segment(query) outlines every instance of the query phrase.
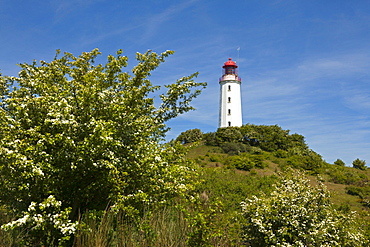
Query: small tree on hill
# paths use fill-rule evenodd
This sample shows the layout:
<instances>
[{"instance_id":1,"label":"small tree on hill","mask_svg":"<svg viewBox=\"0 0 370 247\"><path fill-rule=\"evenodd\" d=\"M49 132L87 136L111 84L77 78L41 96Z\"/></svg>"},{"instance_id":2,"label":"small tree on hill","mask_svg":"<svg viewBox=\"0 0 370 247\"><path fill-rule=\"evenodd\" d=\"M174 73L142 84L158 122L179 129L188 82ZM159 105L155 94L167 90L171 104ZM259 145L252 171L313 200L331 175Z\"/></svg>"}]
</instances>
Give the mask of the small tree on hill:
<instances>
[{"instance_id":1,"label":"small tree on hill","mask_svg":"<svg viewBox=\"0 0 370 247\"><path fill-rule=\"evenodd\" d=\"M183 144L192 143L197 141L202 140L203 136L203 134L200 129L191 129L181 133L176 139L176 141L178 141L182 143Z\"/></svg>"},{"instance_id":2,"label":"small tree on hill","mask_svg":"<svg viewBox=\"0 0 370 247\"><path fill-rule=\"evenodd\" d=\"M224 152L228 154L233 155L245 152L247 152L250 147L250 146L247 145L242 143L227 142L222 144L220 146Z\"/></svg>"},{"instance_id":3,"label":"small tree on hill","mask_svg":"<svg viewBox=\"0 0 370 247\"><path fill-rule=\"evenodd\" d=\"M357 225L353 214L346 215L334 209L329 199L330 197L329 193L324 185L320 183L314 187L310 185L310 181L301 174L286 175L275 187L275 191L269 196L254 197L242 203L242 210L246 223L244 227L244 240L251 246L256 246L260 247L267 246L341 246L368 246L361 229Z\"/></svg>"},{"instance_id":4,"label":"small tree on hill","mask_svg":"<svg viewBox=\"0 0 370 247\"><path fill-rule=\"evenodd\" d=\"M341 159L337 159L334 163L336 165L341 166L345 166L344 160L343 162Z\"/></svg>"},{"instance_id":5,"label":"small tree on hill","mask_svg":"<svg viewBox=\"0 0 370 247\"><path fill-rule=\"evenodd\" d=\"M359 169L362 170L366 170L366 162L365 160L361 160L357 158L357 159L352 162L353 168Z\"/></svg>"},{"instance_id":6,"label":"small tree on hill","mask_svg":"<svg viewBox=\"0 0 370 247\"><path fill-rule=\"evenodd\" d=\"M227 142L241 142L243 139L243 137L238 127L226 127L224 128L219 128L216 132L216 138L218 145L220 145Z\"/></svg>"}]
</instances>

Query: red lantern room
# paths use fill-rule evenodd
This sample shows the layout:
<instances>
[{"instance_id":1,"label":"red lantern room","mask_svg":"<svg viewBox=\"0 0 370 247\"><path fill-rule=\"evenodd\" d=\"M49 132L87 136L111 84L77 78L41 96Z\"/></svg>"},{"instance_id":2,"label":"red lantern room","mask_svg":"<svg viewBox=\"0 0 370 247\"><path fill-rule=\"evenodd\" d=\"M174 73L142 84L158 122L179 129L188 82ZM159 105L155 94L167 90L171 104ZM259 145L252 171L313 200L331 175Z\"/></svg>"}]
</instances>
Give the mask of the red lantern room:
<instances>
[{"instance_id":1,"label":"red lantern room","mask_svg":"<svg viewBox=\"0 0 370 247\"><path fill-rule=\"evenodd\" d=\"M237 69L238 67L234 61L232 61L232 58L229 58L227 62L224 63L223 70L224 68L223 73L225 75L237 75Z\"/></svg>"}]
</instances>

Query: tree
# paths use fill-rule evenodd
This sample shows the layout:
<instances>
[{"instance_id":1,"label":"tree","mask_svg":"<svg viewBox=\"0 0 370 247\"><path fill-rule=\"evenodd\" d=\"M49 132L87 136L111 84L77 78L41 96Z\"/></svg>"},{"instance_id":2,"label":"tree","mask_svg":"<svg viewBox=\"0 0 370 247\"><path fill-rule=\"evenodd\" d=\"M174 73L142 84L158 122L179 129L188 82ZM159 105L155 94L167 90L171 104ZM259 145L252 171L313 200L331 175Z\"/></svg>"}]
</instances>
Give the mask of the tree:
<instances>
[{"instance_id":1,"label":"tree","mask_svg":"<svg viewBox=\"0 0 370 247\"><path fill-rule=\"evenodd\" d=\"M359 169L362 170L366 170L366 162L365 160L361 160L358 158L352 162L353 168Z\"/></svg>"},{"instance_id":2,"label":"tree","mask_svg":"<svg viewBox=\"0 0 370 247\"><path fill-rule=\"evenodd\" d=\"M57 209L68 213L67 221L76 222L79 213L88 209L101 210L109 204L128 213L140 213L142 208L161 203L192 188L192 171L182 160L183 152L178 151L176 145L161 144L167 129L166 122L178 115L193 109L189 104L207 84L194 82L197 73L182 78L172 84L166 85L167 91L159 96L162 102L154 104L154 94L161 88L152 84L149 79L151 74L173 51L167 51L161 54L150 51L143 54L137 53L138 64L134 66L131 73L122 71L128 64L128 58L119 50L116 56L109 55L106 64L95 64L96 57L102 53L96 49L76 57L68 52L59 58L59 50L53 61L28 64L20 64L21 70L18 77L0 76L1 101L0 106L0 202L10 208L20 217L34 220L34 225L27 230L44 227L29 213L42 214L45 210L44 203L52 201ZM43 242L44 245L53 246L50 242Z\"/></svg>"},{"instance_id":3,"label":"tree","mask_svg":"<svg viewBox=\"0 0 370 247\"><path fill-rule=\"evenodd\" d=\"M258 168L262 168L266 167L265 163L263 161L263 157L259 155L254 155L243 153L243 154L227 157L225 164L231 167L235 167L237 169L249 171L253 168L257 167Z\"/></svg>"},{"instance_id":4,"label":"tree","mask_svg":"<svg viewBox=\"0 0 370 247\"><path fill-rule=\"evenodd\" d=\"M278 150L282 150L287 151L290 149L294 148L307 151L308 147L304 140L304 136L297 134L289 134L290 130L283 130L280 126L276 125L259 125L247 124L240 127L239 129L244 138L244 141L248 142L251 146L259 146L263 151L273 152Z\"/></svg>"},{"instance_id":5,"label":"tree","mask_svg":"<svg viewBox=\"0 0 370 247\"><path fill-rule=\"evenodd\" d=\"M192 143L197 141L202 140L203 136L203 134L200 129L191 129L181 133L176 139L176 141L178 141L182 143L183 144Z\"/></svg>"},{"instance_id":6,"label":"tree","mask_svg":"<svg viewBox=\"0 0 370 247\"><path fill-rule=\"evenodd\" d=\"M220 146L224 152L230 155L235 155L240 153L247 152L249 148L251 147L247 145L242 143L236 142L238 143L232 142L226 142L220 145Z\"/></svg>"},{"instance_id":7,"label":"tree","mask_svg":"<svg viewBox=\"0 0 370 247\"><path fill-rule=\"evenodd\" d=\"M317 186L311 186L309 180L300 173L283 175L282 181L275 185L275 190L268 196L254 197L242 203L242 209L243 215L246 221L243 232L245 241L252 246L361 246L367 246L368 242L365 240L362 229L357 225L353 214L346 215L335 209L330 202L330 195L325 186L321 183Z\"/></svg>"},{"instance_id":8,"label":"tree","mask_svg":"<svg viewBox=\"0 0 370 247\"><path fill-rule=\"evenodd\" d=\"M309 170L316 171L323 166L324 162L322 159L322 158L323 157L314 151L309 149L301 153L299 158L301 163L301 167L306 170Z\"/></svg>"},{"instance_id":9,"label":"tree","mask_svg":"<svg viewBox=\"0 0 370 247\"><path fill-rule=\"evenodd\" d=\"M343 162L341 159L337 159L334 163L336 165L341 166L345 166L344 160Z\"/></svg>"},{"instance_id":10,"label":"tree","mask_svg":"<svg viewBox=\"0 0 370 247\"><path fill-rule=\"evenodd\" d=\"M224 143L227 142L241 142L243 137L238 127L227 127L223 128L219 128L216 132L216 139L219 146Z\"/></svg>"}]
</instances>

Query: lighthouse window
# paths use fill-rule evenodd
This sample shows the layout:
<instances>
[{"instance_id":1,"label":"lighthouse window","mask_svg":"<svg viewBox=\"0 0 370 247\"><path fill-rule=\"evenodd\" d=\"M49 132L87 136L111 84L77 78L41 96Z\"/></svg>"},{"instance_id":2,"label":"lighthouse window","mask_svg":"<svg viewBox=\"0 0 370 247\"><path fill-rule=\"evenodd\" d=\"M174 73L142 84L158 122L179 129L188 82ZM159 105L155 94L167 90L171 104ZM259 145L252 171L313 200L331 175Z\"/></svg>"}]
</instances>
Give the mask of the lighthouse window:
<instances>
[{"instance_id":1,"label":"lighthouse window","mask_svg":"<svg viewBox=\"0 0 370 247\"><path fill-rule=\"evenodd\" d=\"M229 120L228 124L229 128L231 126L231 122Z\"/></svg>"},{"instance_id":2,"label":"lighthouse window","mask_svg":"<svg viewBox=\"0 0 370 247\"><path fill-rule=\"evenodd\" d=\"M231 109L228 109L228 115L231 115Z\"/></svg>"},{"instance_id":3,"label":"lighthouse window","mask_svg":"<svg viewBox=\"0 0 370 247\"><path fill-rule=\"evenodd\" d=\"M235 74L235 68L229 67L227 67L225 72L227 73L225 74Z\"/></svg>"},{"instance_id":4,"label":"lighthouse window","mask_svg":"<svg viewBox=\"0 0 370 247\"><path fill-rule=\"evenodd\" d=\"M228 97L228 103L231 103L231 97Z\"/></svg>"},{"instance_id":5,"label":"lighthouse window","mask_svg":"<svg viewBox=\"0 0 370 247\"><path fill-rule=\"evenodd\" d=\"M228 85L228 91L231 91L231 85Z\"/></svg>"}]
</instances>

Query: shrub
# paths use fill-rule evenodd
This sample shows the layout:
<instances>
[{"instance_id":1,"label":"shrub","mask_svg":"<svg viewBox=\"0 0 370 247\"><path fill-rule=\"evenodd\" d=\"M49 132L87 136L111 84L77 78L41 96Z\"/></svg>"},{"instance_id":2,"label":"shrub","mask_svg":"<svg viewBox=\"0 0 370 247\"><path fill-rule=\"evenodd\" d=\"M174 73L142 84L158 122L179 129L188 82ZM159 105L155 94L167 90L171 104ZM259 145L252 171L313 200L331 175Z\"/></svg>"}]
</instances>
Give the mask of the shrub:
<instances>
[{"instance_id":1,"label":"shrub","mask_svg":"<svg viewBox=\"0 0 370 247\"><path fill-rule=\"evenodd\" d=\"M345 166L344 160L343 162L341 159L337 159L334 163L336 165L341 166Z\"/></svg>"},{"instance_id":2,"label":"shrub","mask_svg":"<svg viewBox=\"0 0 370 247\"><path fill-rule=\"evenodd\" d=\"M202 140L203 136L203 134L200 129L191 129L181 133L176 139L176 141L178 141L182 143L183 144L191 143Z\"/></svg>"},{"instance_id":3,"label":"shrub","mask_svg":"<svg viewBox=\"0 0 370 247\"><path fill-rule=\"evenodd\" d=\"M236 168L236 169L248 171L255 167L255 163L249 157L240 155L238 156L232 156L227 158L225 164L230 167Z\"/></svg>"},{"instance_id":4,"label":"shrub","mask_svg":"<svg viewBox=\"0 0 370 247\"><path fill-rule=\"evenodd\" d=\"M252 155L248 157L253 161L253 162L255 166L256 167L262 169L266 167L267 166L265 162L263 162L264 159L262 155Z\"/></svg>"},{"instance_id":5,"label":"shrub","mask_svg":"<svg viewBox=\"0 0 370 247\"><path fill-rule=\"evenodd\" d=\"M216 132L216 138L218 145L221 145L222 143L229 142L241 142L243 138L243 137L238 127L228 127L224 128L219 128Z\"/></svg>"},{"instance_id":6,"label":"shrub","mask_svg":"<svg viewBox=\"0 0 370 247\"><path fill-rule=\"evenodd\" d=\"M206 145L213 146L218 146L217 140L216 137L216 133L214 132L211 132L203 134L203 140L204 140Z\"/></svg>"},{"instance_id":7,"label":"shrub","mask_svg":"<svg viewBox=\"0 0 370 247\"><path fill-rule=\"evenodd\" d=\"M278 150L274 152L273 153L274 156L278 158L287 158L288 156L288 152L284 150L278 149L280 150Z\"/></svg>"},{"instance_id":8,"label":"shrub","mask_svg":"<svg viewBox=\"0 0 370 247\"><path fill-rule=\"evenodd\" d=\"M364 189L362 187L352 186L347 186L346 189L346 193L352 195L359 196L360 198L362 197L364 193Z\"/></svg>"},{"instance_id":9,"label":"shrub","mask_svg":"<svg viewBox=\"0 0 370 247\"><path fill-rule=\"evenodd\" d=\"M359 186L347 186L346 188L346 192L351 195L354 195L359 197L362 204L367 207L370 207L370 187L368 186L361 187Z\"/></svg>"},{"instance_id":10,"label":"shrub","mask_svg":"<svg viewBox=\"0 0 370 247\"><path fill-rule=\"evenodd\" d=\"M222 158L220 156L216 155L210 155L209 158L210 161L213 162L221 162Z\"/></svg>"},{"instance_id":11,"label":"shrub","mask_svg":"<svg viewBox=\"0 0 370 247\"><path fill-rule=\"evenodd\" d=\"M196 73L165 86L168 90L159 95L157 103L151 93L160 91L160 86L152 84L148 77L173 51L167 51L161 54L150 51L143 54L136 53L138 64L132 67L131 72L124 72L128 58L122 55L122 50L117 51L116 56L109 55L105 64L95 64L100 53L96 48L92 52L85 52L76 57L69 53L59 57L59 50L53 61L28 64L20 64L21 70L16 77L0 75L0 136L0 201L16 214L13 223L20 227L25 225L25 230L30 236L33 230L38 238L44 232L47 239L49 233L38 220L51 221L55 223L50 217L54 215L59 222L68 222L66 218L59 219L55 211L44 213L50 218L30 216L30 207L38 205L37 214L44 216L42 209L44 202L51 198L61 203L59 213L74 222L78 219L78 214L88 209L103 210L109 204L132 213L136 217L144 215L144 206L153 206L165 203L172 198L187 194L193 188L195 172L184 161L185 152L183 145L161 143L167 131L166 122L194 108L189 105L207 84L195 82ZM46 240L38 245L52 246L53 242ZM25 224L20 224L25 218L33 220ZM56 230L63 232L63 227Z\"/></svg>"},{"instance_id":12,"label":"shrub","mask_svg":"<svg viewBox=\"0 0 370 247\"><path fill-rule=\"evenodd\" d=\"M243 154L240 155L228 157L225 162L227 166L241 170L249 171L253 168L261 168L261 169L266 167L266 165L263 161L263 156L259 155Z\"/></svg>"},{"instance_id":13,"label":"shrub","mask_svg":"<svg viewBox=\"0 0 370 247\"><path fill-rule=\"evenodd\" d=\"M353 168L359 169L362 170L366 170L366 164L365 160L361 160L357 158L357 159L352 162Z\"/></svg>"},{"instance_id":14,"label":"shrub","mask_svg":"<svg viewBox=\"0 0 370 247\"><path fill-rule=\"evenodd\" d=\"M326 172L329 176L329 181L339 184L343 184L350 185L357 184L367 180L367 179L366 175L361 173L357 170L345 167L337 166L329 166L326 168Z\"/></svg>"},{"instance_id":15,"label":"shrub","mask_svg":"<svg viewBox=\"0 0 370 247\"><path fill-rule=\"evenodd\" d=\"M275 190L268 196L253 197L242 202L242 212L246 223L243 229L243 235L245 242L252 246L338 246L367 246L368 242L365 240L363 232L356 224L355 217L353 214L346 215L338 211L331 205L329 193L323 184L319 183L319 185L314 187L310 185L310 181L300 173L291 174L285 175L280 182L275 185Z\"/></svg>"},{"instance_id":16,"label":"shrub","mask_svg":"<svg viewBox=\"0 0 370 247\"><path fill-rule=\"evenodd\" d=\"M222 144L221 143L221 147L224 152L228 154L233 155L245 152L249 151L248 150L249 146L246 145L242 143L227 142Z\"/></svg>"}]
</instances>

